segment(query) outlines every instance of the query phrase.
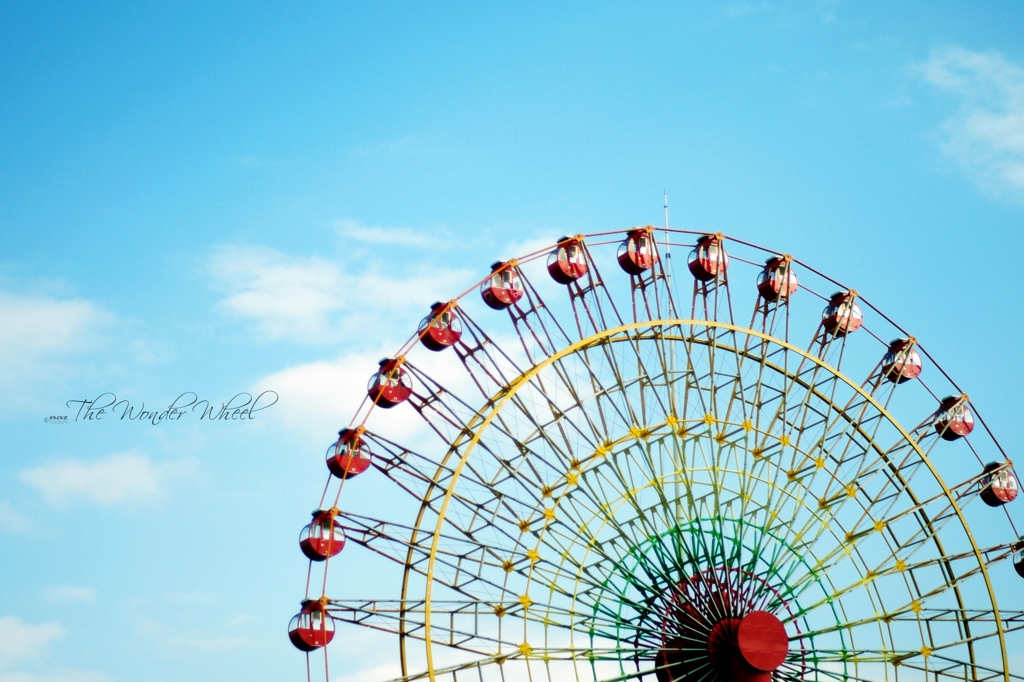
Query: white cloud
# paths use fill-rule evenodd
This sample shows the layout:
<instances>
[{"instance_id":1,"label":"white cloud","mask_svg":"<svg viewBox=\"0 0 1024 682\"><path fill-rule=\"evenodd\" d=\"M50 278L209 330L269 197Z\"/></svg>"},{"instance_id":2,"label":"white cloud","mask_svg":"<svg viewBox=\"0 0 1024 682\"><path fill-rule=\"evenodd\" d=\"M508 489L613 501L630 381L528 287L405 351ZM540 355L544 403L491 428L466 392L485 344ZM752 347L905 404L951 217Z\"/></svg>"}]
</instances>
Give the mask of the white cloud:
<instances>
[{"instance_id":1,"label":"white cloud","mask_svg":"<svg viewBox=\"0 0 1024 682\"><path fill-rule=\"evenodd\" d=\"M0 326L0 351L4 357L11 354L39 354L54 351L66 351L82 344L94 329L97 324L110 319L110 315L100 310L91 302L77 299L60 301L52 298L25 296L0 291L0 312L4 320L4 325Z\"/></svg>"},{"instance_id":2,"label":"white cloud","mask_svg":"<svg viewBox=\"0 0 1024 682\"><path fill-rule=\"evenodd\" d=\"M280 397L272 416L291 430L326 446L340 428L347 426L364 404L367 382L378 367L378 361L393 354L403 339L415 329L411 323L403 329L401 317L410 292L420 290L406 281L367 275L364 281L374 281L367 291L358 294L374 304L375 309L344 311L345 318L356 329L364 331L367 339L382 342L369 351L357 350L336 359L306 363L288 367L263 378L251 389L257 393L273 389ZM415 343L408 358L416 367L470 404L482 401L477 388L454 352L431 353ZM365 425L371 430L408 446L414 446L430 431L422 417L406 404L390 409L374 409ZM538 237L507 244L500 251L506 259L537 251L546 251L556 240L551 237ZM486 268L481 268L472 274L441 270L434 275L435 281L446 284L447 292L418 300L447 299L460 289L450 284L451 280L473 280L486 274ZM545 274L533 280L544 297L562 294L559 286ZM518 339L495 335L492 330L492 337L518 361L521 349ZM391 344L383 340L387 332L401 339ZM538 263L531 265L543 272L544 262L543 256ZM373 322L365 323L358 321L362 315ZM414 390L421 391L423 386L415 385Z\"/></svg>"},{"instance_id":3,"label":"white cloud","mask_svg":"<svg viewBox=\"0 0 1024 682\"><path fill-rule=\"evenodd\" d=\"M288 427L298 432L317 433L326 438L343 426L355 412L365 395L365 390L360 390L358 377L364 375L368 378L373 372L378 354L363 354L350 356L334 362L325 361L303 364L287 368L266 377L259 382L254 390L274 390L281 396L273 415Z\"/></svg>"},{"instance_id":4,"label":"white cloud","mask_svg":"<svg viewBox=\"0 0 1024 682\"><path fill-rule=\"evenodd\" d=\"M820 21L824 23L833 23L837 21L836 10L839 4L839 0L815 0L813 11Z\"/></svg>"},{"instance_id":5,"label":"white cloud","mask_svg":"<svg viewBox=\"0 0 1024 682\"><path fill-rule=\"evenodd\" d=\"M284 369L261 380L257 386L258 390L276 390L281 397L273 415L291 430L308 436L318 442L323 441L324 449L341 427L347 426L366 396L366 383L378 367L378 360L385 356L384 351L349 355L333 362L325 361L303 364ZM401 405L389 410L375 409L369 427L381 426L381 432L400 442L407 442L423 431L422 419L407 405Z\"/></svg>"},{"instance_id":6,"label":"white cloud","mask_svg":"<svg viewBox=\"0 0 1024 682\"><path fill-rule=\"evenodd\" d=\"M260 159L260 157L254 154L249 154L245 155L240 155L233 157L235 162L242 168L251 169L257 169L262 167L266 164Z\"/></svg>"},{"instance_id":7,"label":"white cloud","mask_svg":"<svg viewBox=\"0 0 1024 682\"><path fill-rule=\"evenodd\" d=\"M45 653L51 641L63 637L65 631L56 621L38 624L27 623L16 617L6 616L0 618L0 670L6 669L19 662L33 659Z\"/></svg>"},{"instance_id":8,"label":"white cloud","mask_svg":"<svg viewBox=\"0 0 1024 682\"><path fill-rule=\"evenodd\" d=\"M258 263L245 266L247 271L296 269L283 279L298 279L300 271L304 281L330 282L329 290L342 287L345 279L361 282L342 308L340 303L319 305L306 319L315 318L315 327L325 326L333 311L362 336L362 345L340 358L300 364L282 369L259 380L252 390L256 393L271 390L281 396L271 415L291 430L325 446L339 429L348 425L366 399L366 385L381 358L390 356L408 336L412 335L419 314L425 313L423 301L447 299L487 271L484 266L471 274L443 269L419 280L387 278L373 274L351 277L333 264L317 259L294 259L269 250L258 249L231 260L239 264L254 255ZM433 353L415 344L408 359L419 369L473 405L482 400L475 385L453 351ZM406 404L389 410L374 409L366 427L411 447L429 430L421 417ZM506 244L500 253L507 258L550 249L556 237L547 236ZM562 289L545 274L543 257L531 266L544 274L533 280L545 297L563 295ZM496 338L492 330L492 337L517 359L521 349L517 338ZM272 300L269 281L252 286L249 293ZM330 296L306 296L309 300L334 301ZM409 311L409 300L416 300L416 313ZM314 306L297 305L298 309L314 310ZM423 295L427 289L434 289L433 295ZM322 273L317 278L308 274L315 271ZM276 326L272 312L266 316Z\"/></svg>"},{"instance_id":9,"label":"white cloud","mask_svg":"<svg viewBox=\"0 0 1024 682\"><path fill-rule=\"evenodd\" d=\"M328 315L343 308L344 285L339 267L320 258L292 258L266 248L239 248L227 247L220 250L211 260L211 272L228 290L228 297L221 303L227 310L241 317L255 318L268 336L275 338L291 335L310 337L322 337L329 327Z\"/></svg>"},{"instance_id":10,"label":"white cloud","mask_svg":"<svg viewBox=\"0 0 1024 682\"><path fill-rule=\"evenodd\" d=\"M261 621L261 617L245 614L240 614L231 618L228 622L232 625L241 625Z\"/></svg>"},{"instance_id":11,"label":"white cloud","mask_svg":"<svg viewBox=\"0 0 1024 682\"><path fill-rule=\"evenodd\" d=\"M4 500L0 502L0 527L9 532L16 533L27 532L31 527L31 523L12 507L9 502Z\"/></svg>"},{"instance_id":12,"label":"white cloud","mask_svg":"<svg viewBox=\"0 0 1024 682\"><path fill-rule=\"evenodd\" d=\"M508 243L502 248L500 259L505 260L516 258L520 258L538 252L542 252L541 261L546 263L547 254L553 247L561 236L572 236L559 234L560 235L543 235L515 241ZM480 271L480 277L486 275L487 271Z\"/></svg>"},{"instance_id":13,"label":"white cloud","mask_svg":"<svg viewBox=\"0 0 1024 682\"><path fill-rule=\"evenodd\" d=\"M264 335L272 339L286 338L306 342L379 339L396 331L395 320L406 323L409 335L414 333L417 315L426 314L430 302L453 296L468 277L465 272L448 270L414 272L395 277L370 270L354 273L337 262L317 257L293 257L268 248L228 246L218 250L210 260L210 271L216 283L227 294L219 305L234 316L254 320Z\"/></svg>"},{"instance_id":14,"label":"white cloud","mask_svg":"<svg viewBox=\"0 0 1024 682\"><path fill-rule=\"evenodd\" d=\"M247 646L250 644L250 640L240 637L175 637L166 641L170 645L202 650L222 650L233 649Z\"/></svg>"},{"instance_id":15,"label":"white cloud","mask_svg":"<svg viewBox=\"0 0 1024 682\"><path fill-rule=\"evenodd\" d=\"M423 161L427 159L442 156L473 154L471 149L453 147L430 139L415 135L403 135L391 139L369 144L352 150L352 156L374 163L378 163L383 159L390 157L392 161L400 159L406 162L413 160Z\"/></svg>"},{"instance_id":16,"label":"white cloud","mask_svg":"<svg viewBox=\"0 0 1024 682\"><path fill-rule=\"evenodd\" d=\"M785 12L789 15L793 9L800 18L808 14L822 23L830 24L837 22L837 9L839 5L839 0L815 0L809 3L799 3L793 7L788 7L786 3L754 2L742 2L724 6L724 16L733 19L751 17L769 13Z\"/></svg>"},{"instance_id":17,"label":"white cloud","mask_svg":"<svg viewBox=\"0 0 1024 682\"><path fill-rule=\"evenodd\" d=\"M176 592L167 594L168 599L173 602L200 603L211 602L217 600L217 595L212 593L198 592L185 593Z\"/></svg>"},{"instance_id":18,"label":"white cloud","mask_svg":"<svg viewBox=\"0 0 1024 682\"><path fill-rule=\"evenodd\" d=\"M0 673L0 682L106 682L114 678L96 671L79 671L66 669L60 671L45 673L16 672Z\"/></svg>"},{"instance_id":19,"label":"white cloud","mask_svg":"<svg viewBox=\"0 0 1024 682\"><path fill-rule=\"evenodd\" d=\"M425 148L425 141L421 138L415 135L404 135L385 141L368 145L354 150L354 153L364 155L372 155L382 152L388 152L392 153L396 152L407 151L418 147Z\"/></svg>"},{"instance_id":20,"label":"white cloud","mask_svg":"<svg viewBox=\"0 0 1024 682\"><path fill-rule=\"evenodd\" d=\"M725 10L726 15L732 18L746 17L772 11L776 8L771 4L767 2L752 3L744 2L745 3L727 6Z\"/></svg>"},{"instance_id":21,"label":"white cloud","mask_svg":"<svg viewBox=\"0 0 1024 682\"><path fill-rule=\"evenodd\" d=\"M437 231L429 233L425 230L415 231L403 228L390 228L367 226L349 219L335 221L334 226L339 236L371 244L390 245L404 247L444 249L449 248L451 244L446 235Z\"/></svg>"},{"instance_id":22,"label":"white cloud","mask_svg":"<svg viewBox=\"0 0 1024 682\"><path fill-rule=\"evenodd\" d=\"M334 677L332 682L367 682L397 678L401 676L401 669L399 665L395 663L391 663L351 673L347 673Z\"/></svg>"},{"instance_id":23,"label":"white cloud","mask_svg":"<svg viewBox=\"0 0 1024 682\"><path fill-rule=\"evenodd\" d=\"M91 501L105 506L140 503L166 496L165 482L192 472L195 464L186 460L174 462L154 462L147 456L131 452L112 454L98 461L89 462L73 459L66 459L22 471L19 475L19 479L35 488L49 504L62 507L79 500Z\"/></svg>"},{"instance_id":24,"label":"white cloud","mask_svg":"<svg viewBox=\"0 0 1024 682\"><path fill-rule=\"evenodd\" d=\"M346 628L344 632L340 631L332 642L331 659L345 661L345 666L332 667L331 682L365 682L394 679L400 677L401 671L397 661L380 664L380 658L376 654L395 650L396 640L392 634L366 628ZM407 652L411 669L422 664L422 647L409 647Z\"/></svg>"},{"instance_id":25,"label":"white cloud","mask_svg":"<svg viewBox=\"0 0 1024 682\"><path fill-rule=\"evenodd\" d=\"M944 122L942 129L945 137L943 150L967 169L976 183L991 194L1024 200L1024 67L1009 61L996 52L980 53L957 47L946 47L932 52L929 60L917 68L920 78L933 86L958 98L960 106L959 111Z\"/></svg>"},{"instance_id":26,"label":"white cloud","mask_svg":"<svg viewBox=\"0 0 1024 682\"><path fill-rule=\"evenodd\" d=\"M32 672L11 669L25 665L36 668L41 663L47 663L50 655L50 643L64 637L65 631L56 621L37 624L28 623L14 616L0 617L0 682L105 682L112 678L101 673L92 671L80 671L69 669L48 670L44 672Z\"/></svg>"},{"instance_id":27,"label":"white cloud","mask_svg":"<svg viewBox=\"0 0 1024 682\"><path fill-rule=\"evenodd\" d=\"M260 380L254 390L275 390L281 397L272 415L294 432L310 438L312 443L322 443L325 449L340 428L347 426L364 402L367 382L378 369L378 361L389 354L383 350L350 354L333 361L322 361L297 365L272 374ZM428 376L471 404L482 400L470 378L453 350L435 353L417 346L408 355L409 361ZM374 408L366 424L369 429L407 446L414 446L429 430L422 417L406 403L390 409ZM414 380L414 390L422 393L424 387Z\"/></svg>"},{"instance_id":28,"label":"white cloud","mask_svg":"<svg viewBox=\"0 0 1024 682\"><path fill-rule=\"evenodd\" d=\"M60 371L68 357L94 348L99 339L101 331L113 321L113 316L99 308L93 302L78 299L62 300L40 296L29 296L0 292L0 319L4 320L0 328L0 390L10 390L12 386L51 378Z\"/></svg>"},{"instance_id":29,"label":"white cloud","mask_svg":"<svg viewBox=\"0 0 1024 682\"><path fill-rule=\"evenodd\" d=\"M63 586L50 586L43 591L43 598L48 601L64 603L71 602L76 602L89 603L94 601L96 596L96 590L92 588L65 585Z\"/></svg>"}]
</instances>

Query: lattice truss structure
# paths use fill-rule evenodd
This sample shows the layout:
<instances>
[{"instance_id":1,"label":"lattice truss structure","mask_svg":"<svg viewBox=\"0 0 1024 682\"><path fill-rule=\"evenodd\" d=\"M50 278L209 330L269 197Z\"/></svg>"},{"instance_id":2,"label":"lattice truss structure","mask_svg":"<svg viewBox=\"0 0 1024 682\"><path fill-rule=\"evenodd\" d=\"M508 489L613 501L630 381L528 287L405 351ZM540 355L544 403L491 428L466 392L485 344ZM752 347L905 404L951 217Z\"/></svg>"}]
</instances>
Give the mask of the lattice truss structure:
<instances>
[{"instance_id":1,"label":"lattice truss structure","mask_svg":"<svg viewBox=\"0 0 1024 682\"><path fill-rule=\"evenodd\" d=\"M400 680L490 681L642 680L668 682L803 680L1024 680L1024 602L1013 563L1022 546L1009 511L1018 488L1011 463L967 398L918 342L862 297L797 260L725 236L649 228L564 238L547 249L495 265L477 289L433 307L415 335L371 379L369 397L328 453L330 480L301 544L311 559L306 598L289 634L306 652L310 677L330 679L346 667L325 653L360 627L390 634L393 648L378 652ZM408 443L389 437L387 424L404 410L424 426ZM373 484L373 500L347 506L350 488ZM370 566L382 566L372 595L359 596Z\"/></svg>"}]
</instances>

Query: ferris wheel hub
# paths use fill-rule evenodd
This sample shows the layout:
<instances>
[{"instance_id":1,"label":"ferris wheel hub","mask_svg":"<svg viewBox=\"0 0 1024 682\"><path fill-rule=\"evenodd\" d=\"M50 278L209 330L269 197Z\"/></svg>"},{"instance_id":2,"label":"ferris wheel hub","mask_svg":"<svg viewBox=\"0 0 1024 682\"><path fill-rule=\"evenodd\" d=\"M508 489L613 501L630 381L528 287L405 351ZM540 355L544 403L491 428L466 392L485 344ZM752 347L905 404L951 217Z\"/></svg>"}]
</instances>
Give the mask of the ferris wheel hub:
<instances>
[{"instance_id":1,"label":"ferris wheel hub","mask_svg":"<svg viewBox=\"0 0 1024 682\"><path fill-rule=\"evenodd\" d=\"M732 682L771 682L772 672L779 668L785 660L789 651L788 637L784 626L774 614L766 611L754 611L743 617L728 617L718 621L712 628L707 640L707 657L718 675L716 680ZM660 682L686 682L691 679L706 678L706 665L686 653L686 637L670 639L657 658L658 666L657 675Z\"/></svg>"},{"instance_id":2,"label":"ferris wheel hub","mask_svg":"<svg viewBox=\"0 0 1024 682\"><path fill-rule=\"evenodd\" d=\"M777 669L784 661L788 653L788 637L784 626L774 614L766 611L754 611L742 619L737 630L737 647L744 661L756 669L762 671L771 671Z\"/></svg>"},{"instance_id":3,"label":"ferris wheel hub","mask_svg":"<svg viewBox=\"0 0 1024 682\"><path fill-rule=\"evenodd\" d=\"M778 617L758 604L757 591L747 580L759 583L761 579L743 572L711 570L684 580L675 588L668 617L662 623L663 633L662 648L656 657L656 674L659 682L687 682L710 679L716 682L771 682L773 672L783 664L789 654L789 635ZM709 678L709 667L714 671Z\"/></svg>"}]
</instances>

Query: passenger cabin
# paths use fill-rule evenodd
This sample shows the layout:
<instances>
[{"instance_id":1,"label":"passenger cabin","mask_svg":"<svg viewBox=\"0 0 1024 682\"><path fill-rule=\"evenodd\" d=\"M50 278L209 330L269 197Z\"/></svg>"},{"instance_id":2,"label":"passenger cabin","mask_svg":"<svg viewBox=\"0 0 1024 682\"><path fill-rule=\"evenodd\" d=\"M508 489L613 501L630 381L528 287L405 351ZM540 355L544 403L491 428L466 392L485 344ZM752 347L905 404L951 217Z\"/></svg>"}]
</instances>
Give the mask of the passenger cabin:
<instances>
[{"instance_id":1,"label":"passenger cabin","mask_svg":"<svg viewBox=\"0 0 1024 682\"><path fill-rule=\"evenodd\" d=\"M462 325L457 310L455 300L445 304L438 301L431 305L431 311L421 322L418 329L420 341L428 349L436 352L452 346L460 340L462 333Z\"/></svg>"},{"instance_id":2,"label":"passenger cabin","mask_svg":"<svg viewBox=\"0 0 1024 682\"><path fill-rule=\"evenodd\" d=\"M658 260L658 256L652 238L653 228L647 227L630 230L627 234L627 237L618 248L617 259L620 266L624 271L634 276L639 275L653 267Z\"/></svg>"},{"instance_id":3,"label":"passenger cabin","mask_svg":"<svg viewBox=\"0 0 1024 682\"><path fill-rule=\"evenodd\" d=\"M984 468L985 475L981 480L981 498L989 507L998 507L1013 501L1017 497L1019 490L1018 481L1006 463L992 462Z\"/></svg>"},{"instance_id":4,"label":"passenger cabin","mask_svg":"<svg viewBox=\"0 0 1024 682\"><path fill-rule=\"evenodd\" d=\"M757 287L759 295L767 302L773 302L779 300L787 299L798 290L798 281L791 262L791 256L774 256L766 260L765 266L757 279Z\"/></svg>"},{"instance_id":5,"label":"passenger cabin","mask_svg":"<svg viewBox=\"0 0 1024 682\"><path fill-rule=\"evenodd\" d=\"M325 607L320 600L302 600L300 612L293 617L289 625L289 637L294 646L304 652L309 652L325 646L331 642L335 633L333 618L326 612Z\"/></svg>"},{"instance_id":6,"label":"passenger cabin","mask_svg":"<svg viewBox=\"0 0 1024 682\"><path fill-rule=\"evenodd\" d=\"M971 433L974 427L974 417L968 406L967 396L948 396L941 401L936 415L935 428L940 437L948 441L956 440Z\"/></svg>"},{"instance_id":7,"label":"passenger cabin","mask_svg":"<svg viewBox=\"0 0 1024 682\"><path fill-rule=\"evenodd\" d=\"M840 337L853 332L860 328L863 322L863 314L855 299L855 292L849 291L841 291L833 294L822 314L822 324L826 332Z\"/></svg>"},{"instance_id":8,"label":"passenger cabin","mask_svg":"<svg viewBox=\"0 0 1024 682\"><path fill-rule=\"evenodd\" d=\"M338 440L327 449L326 462L329 469L334 476L343 479L356 476L366 471L371 463L371 454L368 449L358 430L345 428L340 431Z\"/></svg>"},{"instance_id":9,"label":"passenger cabin","mask_svg":"<svg viewBox=\"0 0 1024 682\"><path fill-rule=\"evenodd\" d=\"M915 346L915 341L910 338L899 338L892 341L889 345L886 353L883 357L881 370L886 379L894 383L899 384L917 378L922 371L923 363L920 355Z\"/></svg>"},{"instance_id":10,"label":"passenger cabin","mask_svg":"<svg viewBox=\"0 0 1024 682\"><path fill-rule=\"evenodd\" d=\"M562 237L555 248L550 254L547 260L547 269L551 277L560 284L569 284L584 276L588 270L588 265L582 243L578 238Z\"/></svg>"},{"instance_id":11,"label":"passenger cabin","mask_svg":"<svg viewBox=\"0 0 1024 682\"><path fill-rule=\"evenodd\" d=\"M343 550L346 540L343 530L336 522L336 510L317 510L312 513L312 522L303 528L300 534L300 547L304 555L312 561L323 561L338 554Z\"/></svg>"},{"instance_id":12,"label":"passenger cabin","mask_svg":"<svg viewBox=\"0 0 1024 682\"><path fill-rule=\"evenodd\" d=\"M499 261L491 265L492 274L481 285L481 295L485 303L493 309L500 310L505 309L516 303L523 297L525 290L519 271L514 265Z\"/></svg>"},{"instance_id":13,"label":"passenger cabin","mask_svg":"<svg viewBox=\"0 0 1024 682\"><path fill-rule=\"evenodd\" d=\"M729 258L724 249L724 238L718 234L713 235L705 235L699 238L695 247L688 256L687 266L692 275L699 281L706 282L714 280L724 275L729 263Z\"/></svg>"},{"instance_id":14,"label":"passenger cabin","mask_svg":"<svg viewBox=\"0 0 1024 682\"><path fill-rule=\"evenodd\" d=\"M412 382L411 377L403 367L404 358L386 358L379 361L380 369L370 379L368 383L368 397L377 405L383 408L391 408L408 399L412 393Z\"/></svg>"}]
</instances>

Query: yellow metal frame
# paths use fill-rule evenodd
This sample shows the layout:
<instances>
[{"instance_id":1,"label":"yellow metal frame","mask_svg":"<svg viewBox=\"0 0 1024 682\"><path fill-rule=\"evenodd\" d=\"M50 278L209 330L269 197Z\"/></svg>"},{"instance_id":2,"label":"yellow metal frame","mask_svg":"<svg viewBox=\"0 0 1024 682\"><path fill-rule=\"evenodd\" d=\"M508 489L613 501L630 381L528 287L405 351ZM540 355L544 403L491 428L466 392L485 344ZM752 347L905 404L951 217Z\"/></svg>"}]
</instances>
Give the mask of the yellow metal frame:
<instances>
[{"instance_id":1,"label":"yellow metal frame","mask_svg":"<svg viewBox=\"0 0 1024 682\"><path fill-rule=\"evenodd\" d=\"M436 678L432 652L430 608L436 555L449 504L463 469L484 432L505 405L520 389L546 368L563 358L605 342L630 339L629 332L648 328L699 327L720 329L755 337L776 345L800 356L836 376L868 402L893 425L926 465L948 499L968 538L979 565L991 602L1001 650L1005 682L1010 682L1004 630L992 584L983 557L960 507L952 493L926 454L903 426L870 394L848 377L819 358L785 341L750 328L717 321L688 319L665 319L632 323L605 330L576 342L549 356L513 380L498 394L487 402L492 406L487 413L476 416L466 428L473 434L467 444L463 439L464 432L451 444L449 455L465 445L465 450L452 473L440 508L431 544L426 574L424 602L424 638L429 679L433 682ZM403 674L407 674L404 637L401 646ZM402 587L402 602L407 601L408 573ZM422 507L416 528L424 511ZM627 335L621 339L613 339L619 335Z\"/></svg>"}]
</instances>

